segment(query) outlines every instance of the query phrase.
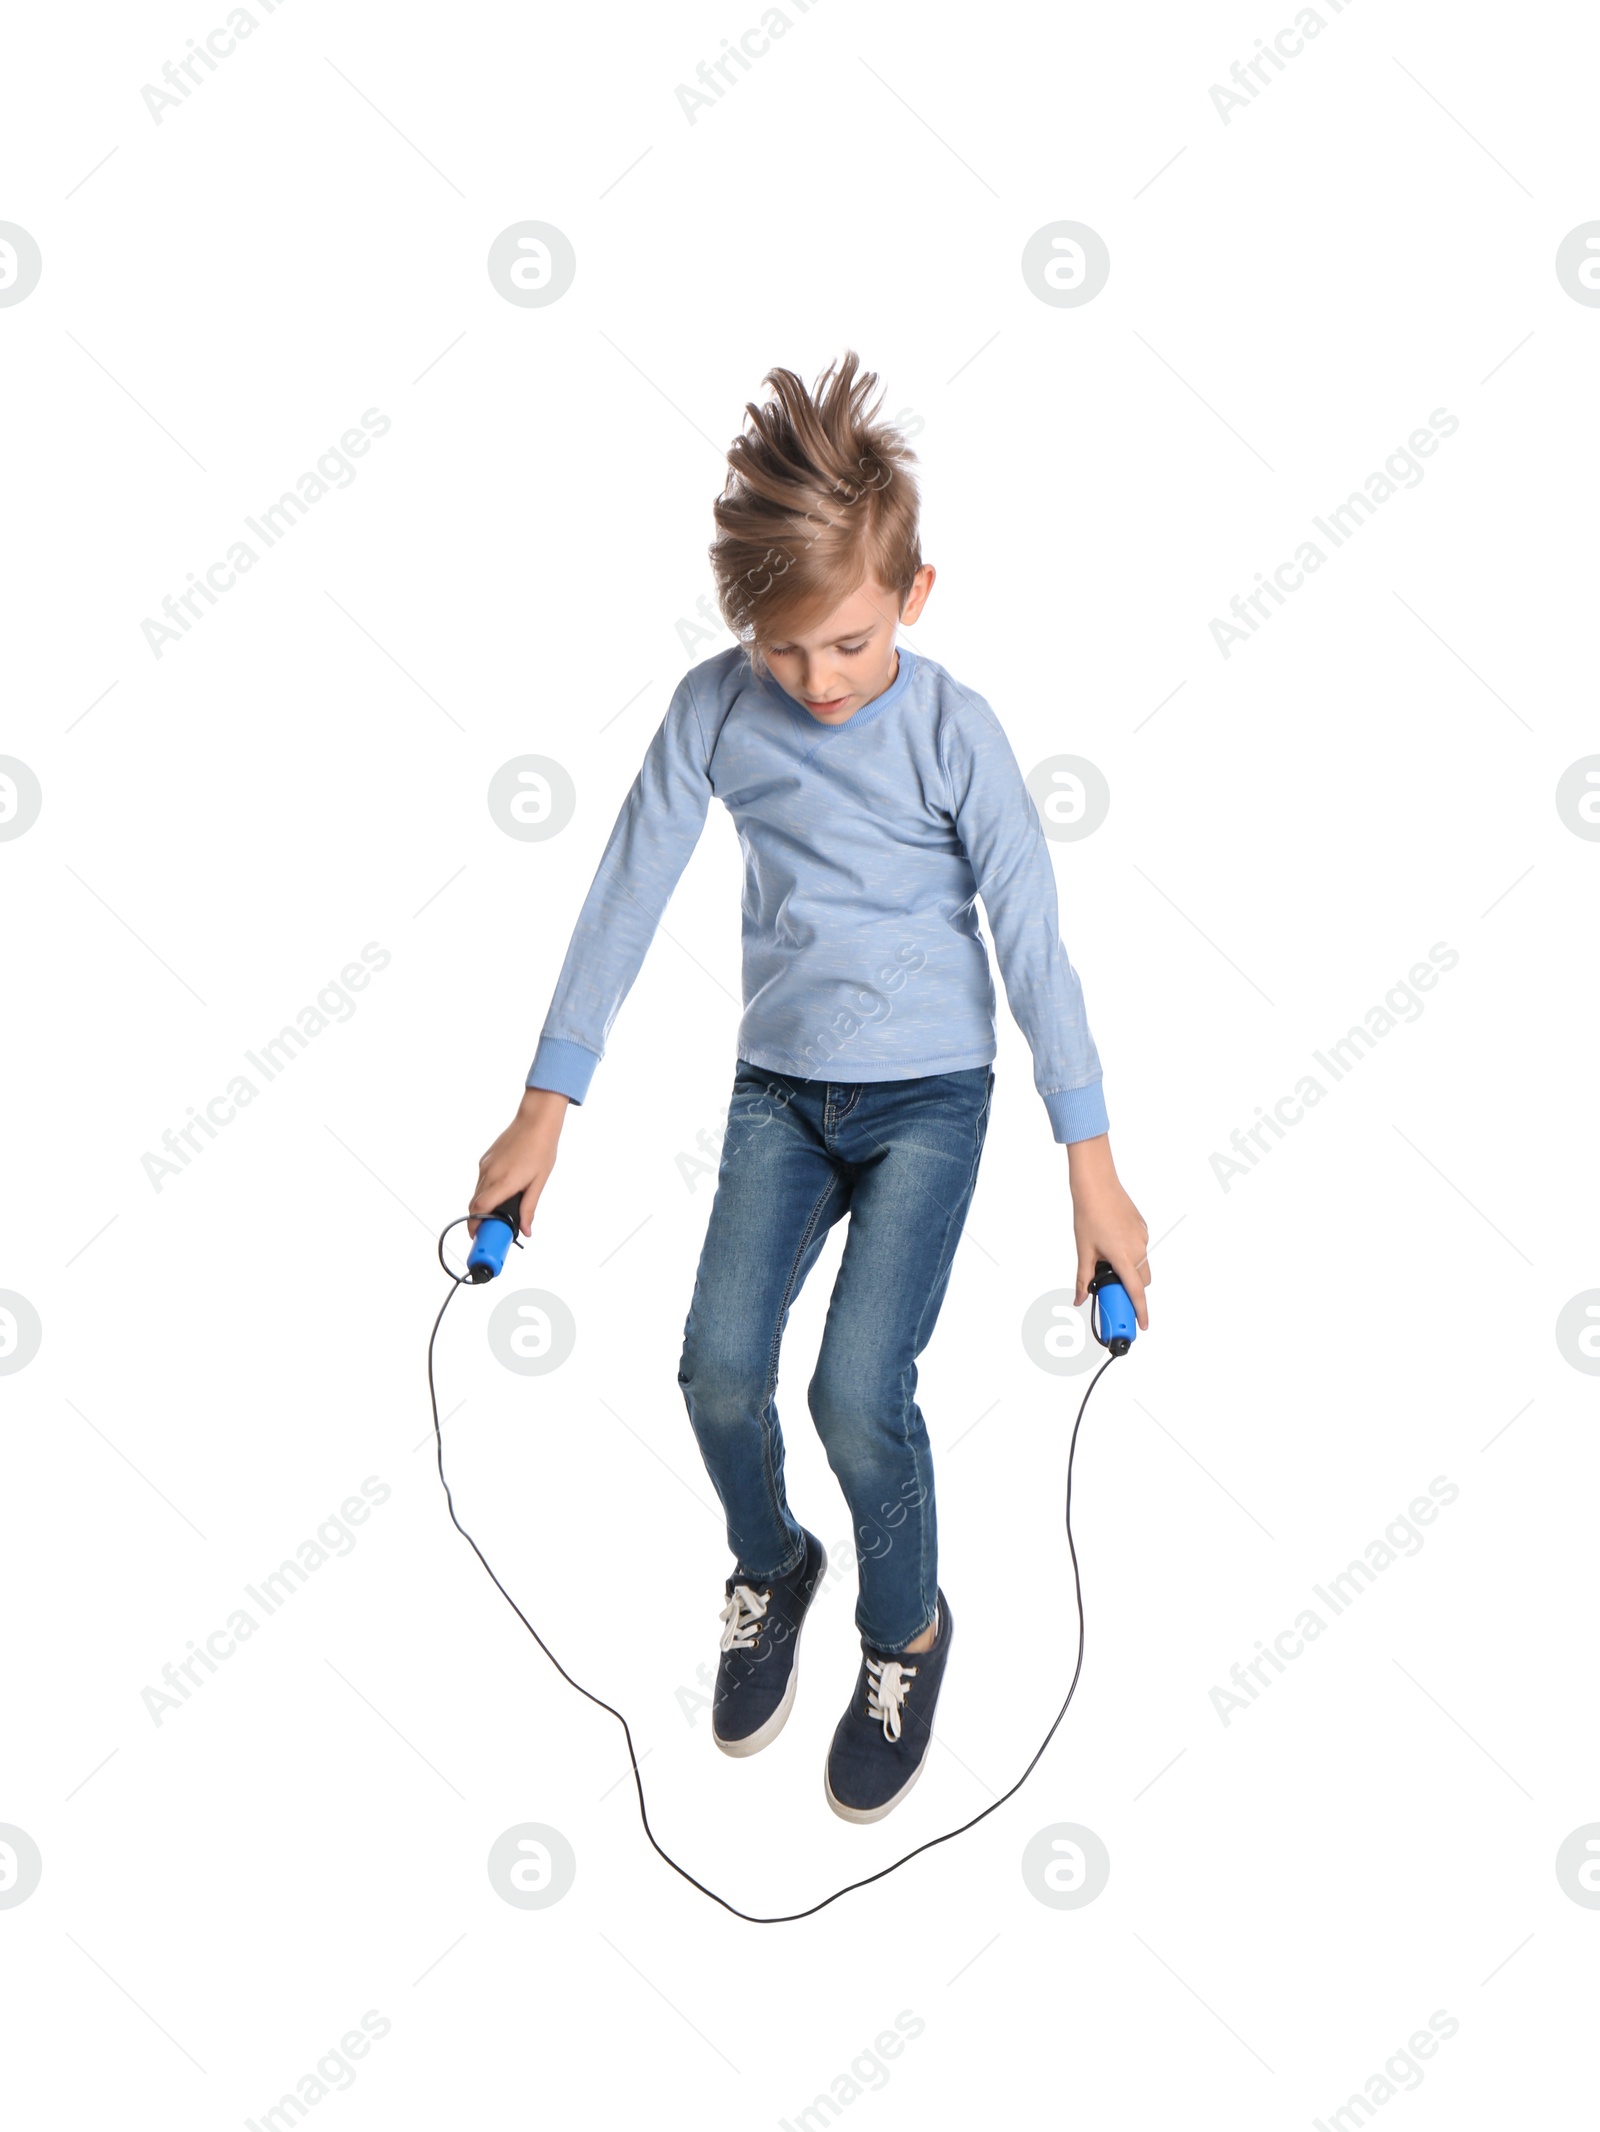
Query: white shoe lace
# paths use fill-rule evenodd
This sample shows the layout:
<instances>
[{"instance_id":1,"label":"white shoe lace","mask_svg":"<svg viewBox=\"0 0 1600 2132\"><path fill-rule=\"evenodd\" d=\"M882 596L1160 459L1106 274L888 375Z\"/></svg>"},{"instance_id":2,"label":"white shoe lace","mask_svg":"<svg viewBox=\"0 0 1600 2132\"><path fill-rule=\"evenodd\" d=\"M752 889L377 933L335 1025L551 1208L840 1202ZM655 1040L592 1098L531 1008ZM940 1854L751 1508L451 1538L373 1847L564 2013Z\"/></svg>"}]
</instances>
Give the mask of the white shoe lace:
<instances>
[{"instance_id":1,"label":"white shoe lace","mask_svg":"<svg viewBox=\"0 0 1600 2132\"><path fill-rule=\"evenodd\" d=\"M866 1662L870 1677L867 1704L870 1715L881 1718L885 1738L892 1741L901 1735L901 1712L909 1693L909 1683L919 1669L893 1660L879 1661L868 1658Z\"/></svg>"},{"instance_id":2,"label":"white shoe lace","mask_svg":"<svg viewBox=\"0 0 1600 2132\"><path fill-rule=\"evenodd\" d=\"M735 1584L731 1597L719 1616L725 1625L721 1640L722 1650L752 1648L757 1641L771 1595L770 1590L758 1593L745 1584Z\"/></svg>"}]
</instances>

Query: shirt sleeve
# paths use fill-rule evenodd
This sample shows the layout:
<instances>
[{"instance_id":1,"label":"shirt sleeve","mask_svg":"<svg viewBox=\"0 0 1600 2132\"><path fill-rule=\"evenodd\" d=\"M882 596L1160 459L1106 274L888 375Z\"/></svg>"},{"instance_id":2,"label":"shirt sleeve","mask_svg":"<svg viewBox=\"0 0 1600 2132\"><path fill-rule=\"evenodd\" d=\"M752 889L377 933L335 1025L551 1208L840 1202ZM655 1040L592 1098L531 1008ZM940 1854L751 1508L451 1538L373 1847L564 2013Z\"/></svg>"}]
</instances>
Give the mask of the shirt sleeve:
<instances>
[{"instance_id":1,"label":"shirt sleeve","mask_svg":"<svg viewBox=\"0 0 1600 2132\"><path fill-rule=\"evenodd\" d=\"M1060 937L1055 871L1035 804L1002 726L983 699L969 698L941 724L940 745L954 819L987 914L1011 1012L1031 1047L1036 1087L1049 1115L1055 1141L1064 1144L1095 1137L1108 1130L1100 1061L1088 1025L1081 986Z\"/></svg>"},{"instance_id":2,"label":"shirt sleeve","mask_svg":"<svg viewBox=\"0 0 1600 2132\"><path fill-rule=\"evenodd\" d=\"M703 830L711 795L708 753L690 678L681 680L619 813L576 922L525 1085L565 1093L573 1103L582 1103L618 1012L636 978L666 906Z\"/></svg>"}]
</instances>

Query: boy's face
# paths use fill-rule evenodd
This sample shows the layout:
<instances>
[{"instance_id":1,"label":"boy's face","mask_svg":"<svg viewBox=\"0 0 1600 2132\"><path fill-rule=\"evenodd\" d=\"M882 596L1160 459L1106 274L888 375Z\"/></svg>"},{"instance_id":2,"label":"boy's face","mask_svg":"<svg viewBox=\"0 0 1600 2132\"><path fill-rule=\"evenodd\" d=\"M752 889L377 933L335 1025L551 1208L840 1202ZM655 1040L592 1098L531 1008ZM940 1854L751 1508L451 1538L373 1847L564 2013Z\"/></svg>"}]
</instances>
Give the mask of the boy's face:
<instances>
[{"instance_id":1,"label":"boy's face","mask_svg":"<svg viewBox=\"0 0 1600 2132\"><path fill-rule=\"evenodd\" d=\"M895 640L897 623L913 624L921 613L936 573L926 563L917 571L903 609L899 609L894 594L870 579L817 626L762 645L763 655L775 681L820 723L839 726L891 685L899 668Z\"/></svg>"}]
</instances>

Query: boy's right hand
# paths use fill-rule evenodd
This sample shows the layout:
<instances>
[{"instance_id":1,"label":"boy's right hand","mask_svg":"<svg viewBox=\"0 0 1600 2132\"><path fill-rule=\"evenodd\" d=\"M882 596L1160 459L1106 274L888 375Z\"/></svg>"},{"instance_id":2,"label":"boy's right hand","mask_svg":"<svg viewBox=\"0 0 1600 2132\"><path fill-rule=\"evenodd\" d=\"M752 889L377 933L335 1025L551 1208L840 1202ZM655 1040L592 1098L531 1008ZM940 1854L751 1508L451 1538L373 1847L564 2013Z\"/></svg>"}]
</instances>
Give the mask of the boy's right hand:
<instances>
[{"instance_id":1,"label":"boy's right hand","mask_svg":"<svg viewBox=\"0 0 1600 2132\"><path fill-rule=\"evenodd\" d=\"M469 1205L469 1236L476 1236L480 1219L513 1196L520 1196L520 1234L528 1235L540 1196L554 1166L561 1129L570 1100L560 1092L526 1087L515 1118L480 1160L477 1186Z\"/></svg>"}]
</instances>

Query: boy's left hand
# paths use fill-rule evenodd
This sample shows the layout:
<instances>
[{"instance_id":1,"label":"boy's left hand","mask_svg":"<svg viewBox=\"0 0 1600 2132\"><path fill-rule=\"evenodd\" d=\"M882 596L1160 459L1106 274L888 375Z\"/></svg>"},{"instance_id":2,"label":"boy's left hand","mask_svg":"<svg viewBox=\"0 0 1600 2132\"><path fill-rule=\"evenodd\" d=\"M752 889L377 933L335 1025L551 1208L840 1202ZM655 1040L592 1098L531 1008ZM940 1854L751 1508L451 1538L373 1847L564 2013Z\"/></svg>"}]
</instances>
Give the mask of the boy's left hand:
<instances>
[{"instance_id":1,"label":"boy's left hand","mask_svg":"<svg viewBox=\"0 0 1600 2132\"><path fill-rule=\"evenodd\" d=\"M1117 1176L1107 1135L1068 1144L1069 1172L1077 1257L1075 1304L1081 1306L1088 1296L1097 1261L1107 1260L1129 1294L1140 1330L1149 1330L1145 1291L1152 1277L1147 1261L1148 1228Z\"/></svg>"}]
</instances>

